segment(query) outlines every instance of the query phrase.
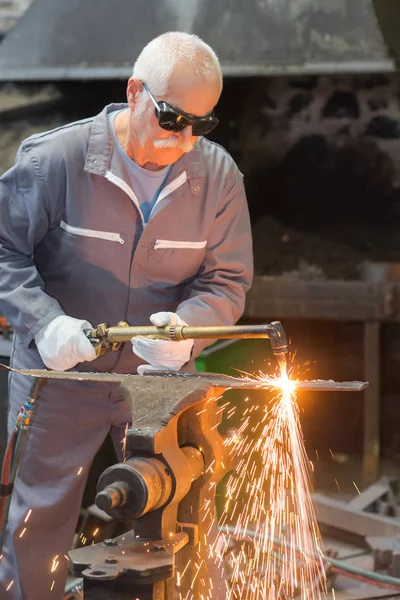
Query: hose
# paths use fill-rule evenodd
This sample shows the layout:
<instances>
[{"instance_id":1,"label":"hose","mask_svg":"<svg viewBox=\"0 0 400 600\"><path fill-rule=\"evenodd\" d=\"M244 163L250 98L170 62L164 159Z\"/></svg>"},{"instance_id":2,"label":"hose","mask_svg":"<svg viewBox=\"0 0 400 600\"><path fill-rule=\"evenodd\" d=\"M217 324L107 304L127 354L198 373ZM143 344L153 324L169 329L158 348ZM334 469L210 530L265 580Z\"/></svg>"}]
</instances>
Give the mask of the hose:
<instances>
[{"instance_id":1,"label":"hose","mask_svg":"<svg viewBox=\"0 0 400 600\"><path fill-rule=\"evenodd\" d=\"M11 492L12 488L10 484L10 480L12 460L15 450L18 434L17 428L12 431L12 432L5 451L1 472L0 489L0 528L2 522L3 522L7 499Z\"/></svg>"},{"instance_id":2,"label":"hose","mask_svg":"<svg viewBox=\"0 0 400 600\"><path fill-rule=\"evenodd\" d=\"M10 436L4 456L1 474L0 497L0 554L2 553L11 502L13 488L21 458L25 440L31 419L39 397L40 392L47 380L44 378L37 378L32 385L29 398L25 401L17 416L15 427Z\"/></svg>"},{"instance_id":3,"label":"hose","mask_svg":"<svg viewBox=\"0 0 400 600\"><path fill-rule=\"evenodd\" d=\"M378 573L350 565L344 561L327 556L322 556L323 563L330 566L333 572L373 585L393 590L400 591L400 579L392 576ZM255 530L247 529L238 535L234 526L225 526L220 529L221 533L226 533L230 535L238 541L253 541L261 537ZM271 541L275 547L282 548L283 544L280 540L275 539ZM319 561L321 557L315 554L313 558ZM291 544L286 544L286 548L291 548ZM295 548L296 552L300 553L299 549Z\"/></svg>"}]
</instances>

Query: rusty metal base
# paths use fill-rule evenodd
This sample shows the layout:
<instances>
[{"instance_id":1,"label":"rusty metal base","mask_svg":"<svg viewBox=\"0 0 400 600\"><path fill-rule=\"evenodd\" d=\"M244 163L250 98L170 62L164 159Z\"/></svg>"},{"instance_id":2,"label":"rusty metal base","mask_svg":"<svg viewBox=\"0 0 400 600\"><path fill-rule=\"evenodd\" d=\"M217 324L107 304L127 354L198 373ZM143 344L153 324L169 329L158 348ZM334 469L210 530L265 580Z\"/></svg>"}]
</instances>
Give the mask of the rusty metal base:
<instances>
[{"instance_id":1,"label":"rusty metal base","mask_svg":"<svg viewBox=\"0 0 400 600\"><path fill-rule=\"evenodd\" d=\"M120 536L97 544L82 547L69 552L71 572L78 577L83 577L84 585L84 600L159 600L165 600L165 586L171 581L174 574L175 554L188 543L188 535L183 532L177 533L166 540L160 541L137 539L132 530Z\"/></svg>"}]
</instances>

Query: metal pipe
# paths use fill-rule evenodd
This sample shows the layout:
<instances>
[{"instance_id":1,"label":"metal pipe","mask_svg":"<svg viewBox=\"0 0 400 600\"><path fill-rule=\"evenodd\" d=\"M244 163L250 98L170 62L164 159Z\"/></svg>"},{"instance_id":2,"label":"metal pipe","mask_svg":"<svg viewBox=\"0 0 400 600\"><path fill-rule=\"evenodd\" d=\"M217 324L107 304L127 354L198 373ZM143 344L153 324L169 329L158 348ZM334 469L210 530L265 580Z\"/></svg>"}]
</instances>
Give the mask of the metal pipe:
<instances>
[{"instance_id":1,"label":"metal pipe","mask_svg":"<svg viewBox=\"0 0 400 600\"><path fill-rule=\"evenodd\" d=\"M94 346L104 347L108 349L117 349L121 343L129 342L132 338L137 337L174 341L179 341L191 339L249 339L262 338L270 340L273 352L277 356L282 356L288 352L287 337L282 325L278 320L268 324L252 325L217 326L200 326L168 325L163 327L147 326L130 326L122 321L116 326L109 327L106 323L101 324L95 329L86 333L88 337Z\"/></svg>"},{"instance_id":2,"label":"metal pipe","mask_svg":"<svg viewBox=\"0 0 400 600\"><path fill-rule=\"evenodd\" d=\"M363 581L377 586L400 591L400 579L392 576L363 569L348 563L342 560L323 555L322 559L324 563L331 566L333 571L347 576L354 579ZM239 531L235 526L224 526L219 529L221 533L230 535L234 539L245 542L249 541L253 542L258 539L264 544L265 540L261 534L252 528L247 528ZM298 548L290 543L285 542L285 547L292 549L301 556L309 560L311 559L320 560L321 556L318 554L311 554L307 557L304 556L304 550ZM279 539L266 538L276 547L282 549L284 542Z\"/></svg>"},{"instance_id":3,"label":"metal pipe","mask_svg":"<svg viewBox=\"0 0 400 600\"><path fill-rule=\"evenodd\" d=\"M132 337L144 337L156 339L164 339L176 341L191 339L225 339L234 338L238 339L261 338L276 338L275 326L274 328L271 323L266 325L226 326L198 326L168 325L164 327L147 326L111 327L107 328L107 335L110 342L125 342L130 341Z\"/></svg>"}]
</instances>

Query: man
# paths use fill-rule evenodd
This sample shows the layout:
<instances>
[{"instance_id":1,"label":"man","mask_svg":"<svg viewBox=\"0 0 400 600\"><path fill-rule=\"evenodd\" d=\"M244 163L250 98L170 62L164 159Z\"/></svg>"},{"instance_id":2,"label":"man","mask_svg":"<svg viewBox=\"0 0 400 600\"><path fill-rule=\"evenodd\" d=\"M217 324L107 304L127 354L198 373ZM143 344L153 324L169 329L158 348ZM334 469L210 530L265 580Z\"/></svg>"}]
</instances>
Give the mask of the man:
<instances>
[{"instance_id":1,"label":"man","mask_svg":"<svg viewBox=\"0 0 400 600\"><path fill-rule=\"evenodd\" d=\"M142 373L144 368L171 369L191 368L194 360L209 342L134 340L123 349L98 358L83 331L101 322L127 321L132 325L182 323L193 325L226 325L235 323L243 311L245 294L252 281L252 257L250 224L241 174L226 150L202 137L218 123L214 110L223 87L220 67L215 53L199 37L172 31L152 40L140 53L127 87L127 105L108 105L100 115L28 138L21 144L14 167L0 178L0 307L16 330L11 362L14 368L41 368ZM118 452L130 414L115 385L52 380L43 389L27 437L12 500L3 557L0 563L0 597L12 600L61 599L67 570L66 553L71 545L87 474L93 458L110 430ZM30 379L14 373L10 377L9 431L14 425L19 407L29 393Z\"/></svg>"}]
</instances>

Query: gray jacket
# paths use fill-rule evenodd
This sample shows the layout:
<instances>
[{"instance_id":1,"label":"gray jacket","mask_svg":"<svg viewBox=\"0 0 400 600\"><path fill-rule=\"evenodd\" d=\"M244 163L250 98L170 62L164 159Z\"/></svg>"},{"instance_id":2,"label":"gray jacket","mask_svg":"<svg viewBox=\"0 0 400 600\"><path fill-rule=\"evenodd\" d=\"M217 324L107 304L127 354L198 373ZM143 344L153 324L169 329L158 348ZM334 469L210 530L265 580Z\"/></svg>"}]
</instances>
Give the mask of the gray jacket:
<instances>
[{"instance_id":1,"label":"gray jacket","mask_svg":"<svg viewBox=\"0 0 400 600\"><path fill-rule=\"evenodd\" d=\"M173 166L148 223L144 226L135 193L124 181L112 159L113 144L107 114L126 105L109 105L97 116L30 137L21 144L15 165L0 178L0 309L7 317L17 332L12 364L28 368L42 365L33 341L36 333L58 315L65 314L90 321L94 325L106 321L113 325L122 319L133 325L148 324L151 313L163 310L176 312L190 325L226 325L235 323L243 312L246 292L252 281L252 252L250 224L242 176L229 154L221 146L200 137L193 151L179 159ZM111 370L133 372L142 361L132 357L131 347L78 366L83 370ZM211 342L196 341L194 357Z\"/></svg>"}]
</instances>

